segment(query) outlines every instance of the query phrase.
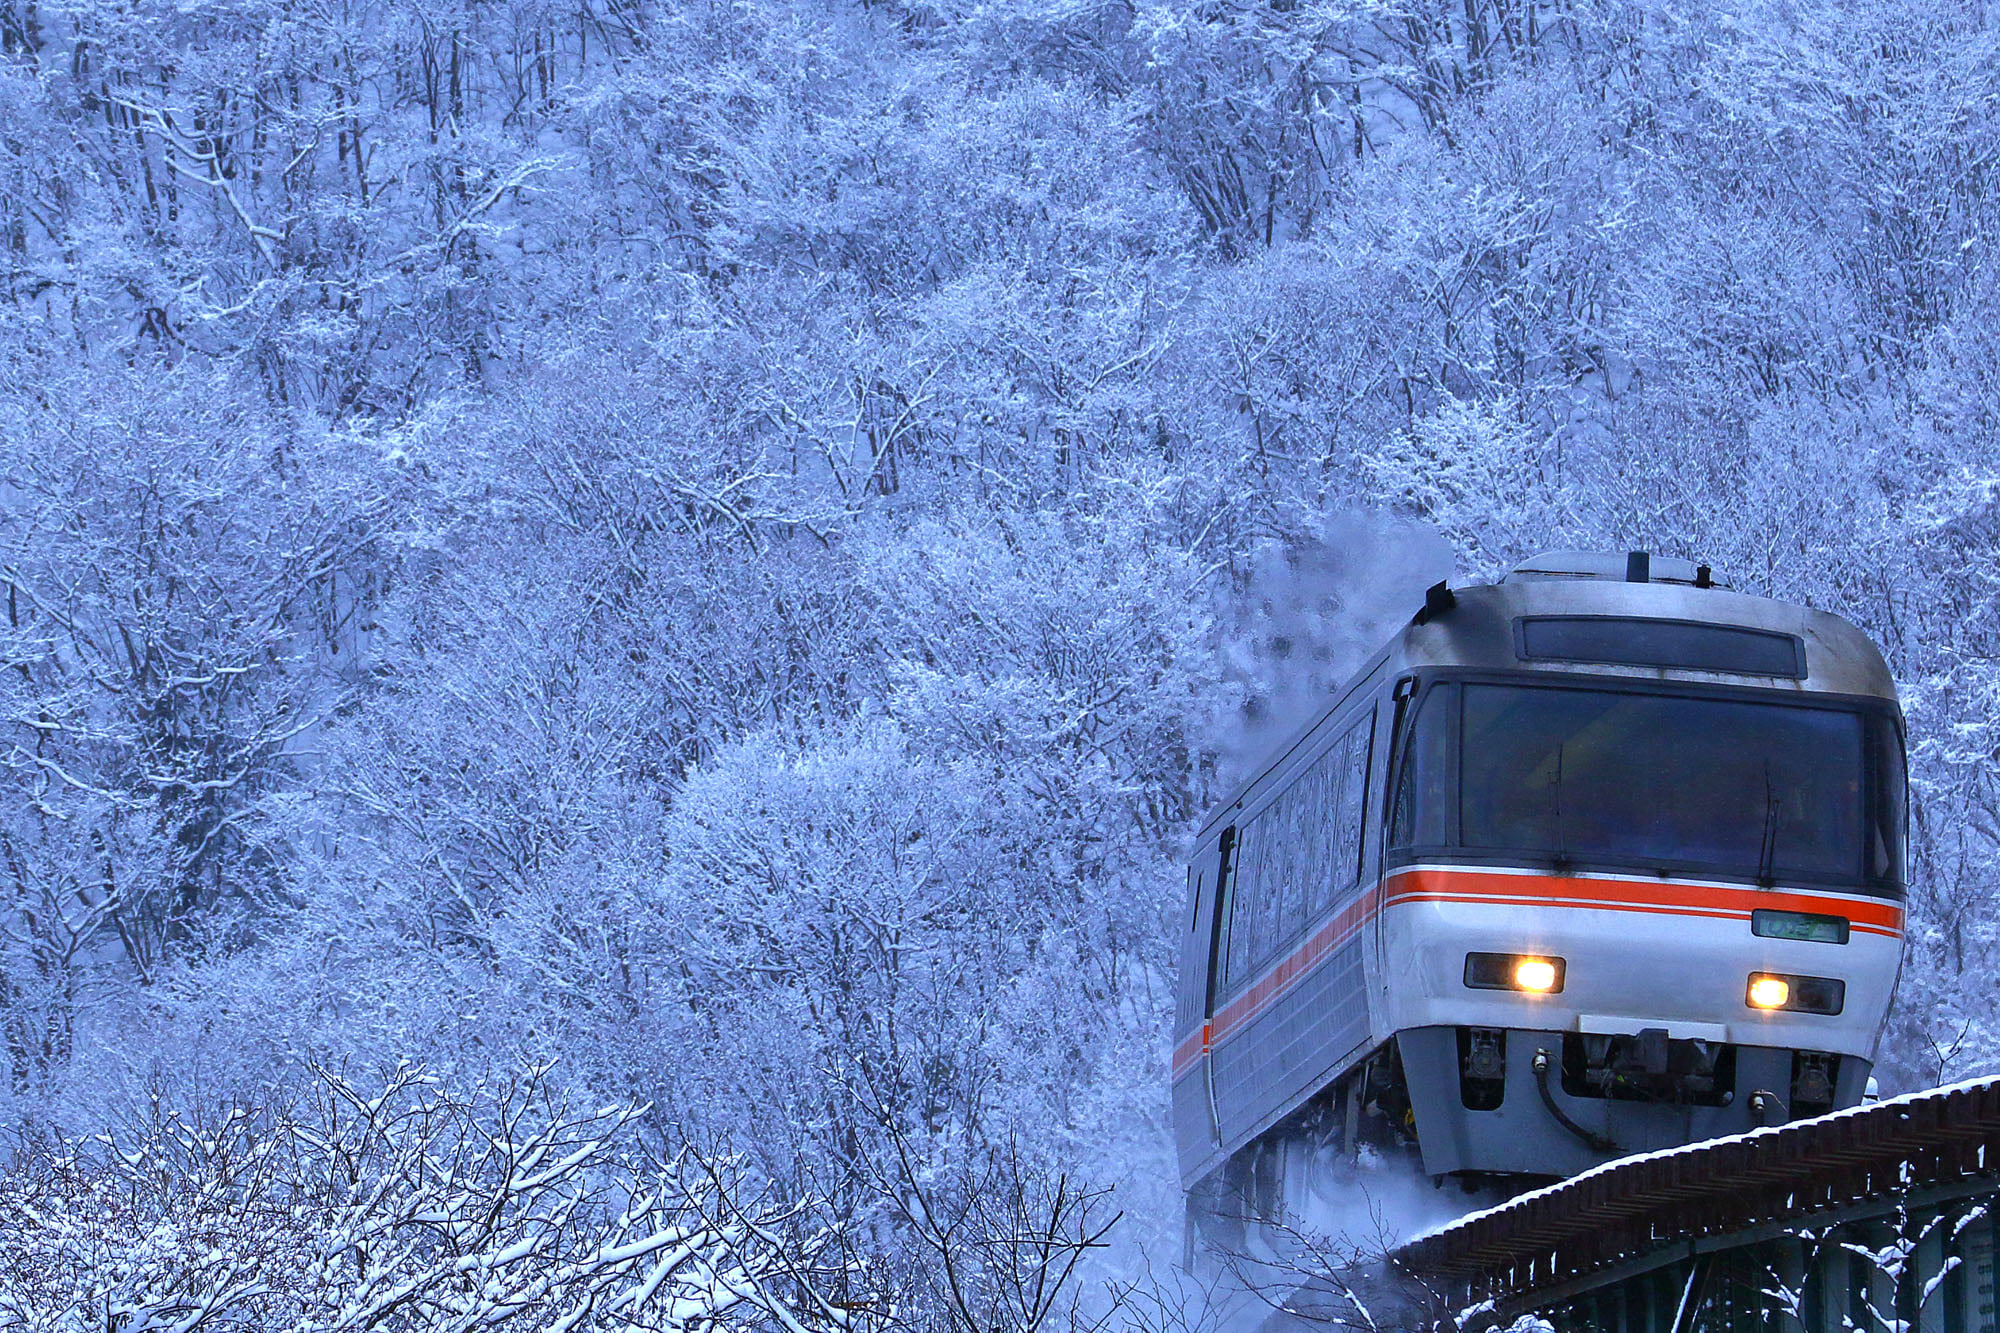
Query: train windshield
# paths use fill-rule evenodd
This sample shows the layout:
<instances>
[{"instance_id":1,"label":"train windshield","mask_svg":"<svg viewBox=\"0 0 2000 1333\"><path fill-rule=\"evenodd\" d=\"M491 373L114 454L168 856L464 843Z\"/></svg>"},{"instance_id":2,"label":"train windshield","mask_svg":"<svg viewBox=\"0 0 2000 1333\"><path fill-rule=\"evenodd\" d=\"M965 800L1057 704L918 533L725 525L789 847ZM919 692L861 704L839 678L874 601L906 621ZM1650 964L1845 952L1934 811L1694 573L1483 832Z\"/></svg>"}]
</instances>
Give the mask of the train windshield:
<instances>
[{"instance_id":1,"label":"train windshield","mask_svg":"<svg viewBox=\"0 0 2000 1333\"><path fill-rule=\"evenodd\" d=\"M1795 703L1610 690L1466 683L1459 695L1457 843L1469 850L1530 851L1558 861L1755 879L1856 883L1878 893L1901 893L1904 809L1902 752L1895 724L1886 714ZM1445 721L1426 701L1420 732Z\"/></svg>"}]
</instances>

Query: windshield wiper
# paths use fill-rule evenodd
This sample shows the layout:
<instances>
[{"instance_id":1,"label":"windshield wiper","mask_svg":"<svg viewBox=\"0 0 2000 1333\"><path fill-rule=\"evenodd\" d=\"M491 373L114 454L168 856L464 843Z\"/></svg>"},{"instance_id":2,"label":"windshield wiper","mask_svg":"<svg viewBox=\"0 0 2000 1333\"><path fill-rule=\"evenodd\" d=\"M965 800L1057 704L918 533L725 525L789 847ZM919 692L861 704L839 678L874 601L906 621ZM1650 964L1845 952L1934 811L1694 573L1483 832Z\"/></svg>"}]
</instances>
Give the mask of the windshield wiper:
<instances>
[{"instance_id":1,"label":"windshield wiper","mask_svg":"<svg viewBox=\"0 0 2000 1333\"><path fill-rule=\"evenodd\" d=\"M1562 870L1570 865L1567 849L1563 804L1563 774L1565 745L1558 744L1553 780L1551 784L1554 803L1556 846L1553 869Z\"/></svg>"},{"instance_id":2,"label":"windshield wiper","mask_svg":"<svg viewBox=\"0 0 2000 1333\"><path fill-rule=\"evenodd\" d=\"M1760 853L1756 883L1761 887L1770 888L1775 886L1775 853L1778 819L1778 810L1768 760L1763 767L1764 786L1766 799L1760 843Z\"/></svg>"}]
</instances>

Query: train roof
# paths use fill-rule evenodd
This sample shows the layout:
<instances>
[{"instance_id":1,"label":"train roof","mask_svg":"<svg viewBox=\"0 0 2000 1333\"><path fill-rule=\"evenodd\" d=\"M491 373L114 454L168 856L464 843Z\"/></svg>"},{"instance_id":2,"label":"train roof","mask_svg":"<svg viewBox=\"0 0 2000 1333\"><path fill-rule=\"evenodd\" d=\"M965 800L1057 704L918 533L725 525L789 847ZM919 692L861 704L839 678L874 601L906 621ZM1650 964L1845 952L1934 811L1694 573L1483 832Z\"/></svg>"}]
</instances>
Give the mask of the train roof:
<instances>
[{"instance_id":1,"label":"train roof","mask_svg":"<svg viewBox=\"0 0 2000 1333\"><path fill-rule=\"evenodd\" d=\"M1677 560L1654 560L1643 554L1556 552L1525 561L1495 584L1448 590L1440 583L1411 621L1351 677L1310 722L1281 744L1203 820L1203 841L1225 815L1261 796L1257 790L1303 747L1313 747L1324 726L1356 692L1374 681L1429 669L1505 672L1742 686L1803 694L1877 698L1895 705L1895 683L1879 650L1865 634L1835 614L1733 591L1714 581L1708 568Z\"/></svg>"}]
</instances>

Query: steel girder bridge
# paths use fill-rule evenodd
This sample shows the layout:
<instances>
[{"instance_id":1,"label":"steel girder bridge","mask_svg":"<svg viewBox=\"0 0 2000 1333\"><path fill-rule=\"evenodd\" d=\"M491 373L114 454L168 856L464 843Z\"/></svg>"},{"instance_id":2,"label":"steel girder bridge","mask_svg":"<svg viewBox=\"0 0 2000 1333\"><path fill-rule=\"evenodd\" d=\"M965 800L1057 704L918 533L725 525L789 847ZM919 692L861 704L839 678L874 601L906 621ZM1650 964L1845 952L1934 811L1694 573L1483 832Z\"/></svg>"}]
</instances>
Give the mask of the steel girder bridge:
<instances>
[{"instance_id":1,"label":"steel girder bridge","mask_svg":"<svg viewBox=\"0 0 2000 1333\"><path fill-rule=\"evenodd\" d=\"M2000 1240L2000 1077L1900 1097L1777 1127L1614 1162L1469 1217L1399 1246L1389 1257L1400 1310L1366 1316L1376 1326L1491 1328L1533 1312L1563 1330L1627 1333L1717 1333L1748 1329L1818 1333L2000 1333L1994 1280Z\"/></svg>"}]
</instances>

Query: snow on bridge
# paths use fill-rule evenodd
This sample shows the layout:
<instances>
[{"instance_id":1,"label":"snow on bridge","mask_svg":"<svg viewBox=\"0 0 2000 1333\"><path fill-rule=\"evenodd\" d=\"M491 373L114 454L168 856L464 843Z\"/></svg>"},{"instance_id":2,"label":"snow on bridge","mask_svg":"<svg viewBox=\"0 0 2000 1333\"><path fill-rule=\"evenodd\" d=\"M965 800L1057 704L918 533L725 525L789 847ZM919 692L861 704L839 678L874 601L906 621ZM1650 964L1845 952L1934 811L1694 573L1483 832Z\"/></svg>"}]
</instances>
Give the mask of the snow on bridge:
<instances>
[{"instance_id":1,"label":"snow on bridge","mask_svg":"<svg viewBox=\"0 0 2000 1333\"><path fill-rule=\"evenodd\" d=\"M1401 1245L1391 1257L1434 1310L1478 1311L1466 1324L1503 1322L1529 1310L1550 1316L1558 1327L1622 1333L1676 1333L1697 1329L1882 1330L1886 1333L2000 1333L1995 1304L1996 1199L2000 1199L2000 1078L1985 1078L1753 1132L1617 1161L1470 1216Z\"/></svg>"}]
</instances>

